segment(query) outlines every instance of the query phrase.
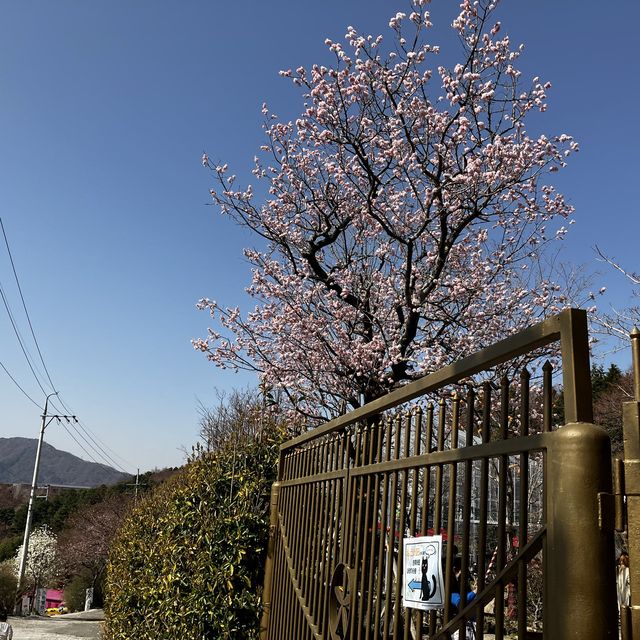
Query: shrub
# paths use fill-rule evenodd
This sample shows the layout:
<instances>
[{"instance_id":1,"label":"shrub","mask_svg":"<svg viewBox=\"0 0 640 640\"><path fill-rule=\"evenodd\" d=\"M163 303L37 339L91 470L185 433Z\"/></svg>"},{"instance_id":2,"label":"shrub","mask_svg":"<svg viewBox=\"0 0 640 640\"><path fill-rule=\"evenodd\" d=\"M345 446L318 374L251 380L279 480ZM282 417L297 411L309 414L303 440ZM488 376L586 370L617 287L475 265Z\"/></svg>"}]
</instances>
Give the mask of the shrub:
<instances>
[{"instance_id":1,"label":"shrub","mask_svg":"<svg viewBox=\"0 0 640 640\"><path fill-rule=\"evenodd\" d=\"M111 548L105 587L106 635L111 640L165 640L178 637L182 640L250 639L258 636L263 568L267 542L270 487L275 478L278 447L284 436L279 428L268 426L260 439L248 438L238 442L233 436L214 452L204 454L140 502L125 521Z\"/></svg>"},{"instance_id":2,"label":"shrub","mask_svg":"<svg viewBox=\"0 0 640 640\"><path fill-rule=\"evenodd\" d=\"M23 539L22 535L16 535L5 539L0 542L0 563L13 558L16 554L22 543Z\"/></svg>"},{"instance_id":3,"label":"shrub","mask_svg":"<svg viewBox=\"0 0 640 640\"><path fill-rule=\"evenodd\" d=\"M70 611L83 611L85 606L86 594L86 589L93 587L94 591L92 603L92 608L99 608L102 604L102 598L101 585L99 581L94 584L91 575L75 575L64 587L64 602Z\"/></svg>"},{"instance_id":4,"label":"shrub","mask_svg":"<svg viewBox=\"0 0 640 640\"><path fill-rule=\"evenodd\" d=\"M84 609L86 590L89 581L84 576L75 576L64 588L64 602L70 611L83 611Z\"/></svg>"},{"instance_id":5,"label":"shrub","mask_svg":"<svg viewBox=\"0 0 640 640\"><path fill-rule=\"evenodd\" d=\"M16 597L17 583L17 579L14 570L13 563L10 561L5 561L0 566L0 611L11 612L13 609Z\"/></svg>"}]
</instances>

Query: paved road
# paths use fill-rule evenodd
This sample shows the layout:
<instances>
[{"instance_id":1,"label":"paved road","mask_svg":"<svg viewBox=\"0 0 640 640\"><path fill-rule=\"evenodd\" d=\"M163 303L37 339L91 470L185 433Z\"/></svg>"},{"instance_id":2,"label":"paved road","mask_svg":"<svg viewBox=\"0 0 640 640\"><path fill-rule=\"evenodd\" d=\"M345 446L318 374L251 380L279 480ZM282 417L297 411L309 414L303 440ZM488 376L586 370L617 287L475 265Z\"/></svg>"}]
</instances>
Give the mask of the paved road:
<instances>
[{"instance_id":1,"label":"paved road","mask_svg":"<svg viewBox=\"0 0 640 640\"><path fill-rule=\"evenodd\" d=\"M96 640L100 638L100 621L81 620L70 618L64 619L68 616L59 616L52 618L20 618L10 617L8 621L12 624L14 631L14 640L72 640L85 639Z\"/></svg>"}]
</instances>

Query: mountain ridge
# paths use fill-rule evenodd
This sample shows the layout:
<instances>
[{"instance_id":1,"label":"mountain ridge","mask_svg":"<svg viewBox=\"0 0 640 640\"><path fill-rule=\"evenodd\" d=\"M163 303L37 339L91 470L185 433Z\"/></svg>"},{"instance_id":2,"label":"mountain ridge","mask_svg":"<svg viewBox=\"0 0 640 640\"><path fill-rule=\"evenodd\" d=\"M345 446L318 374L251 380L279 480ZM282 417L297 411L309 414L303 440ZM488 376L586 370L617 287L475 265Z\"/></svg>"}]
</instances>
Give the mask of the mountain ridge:
<instances>
[{"instance_id":1,"label":"mountain ridge","mask_svg":"<svg viewBox=\"0 0 640 640\"><path fill-rule=\"evenodd\" d=\"M86 461L70 453L59 450L43 441L38 480L38 484L66 485L90 487L115 484L132 476L104 464ZM0 483L13 484L31 484L38 440L21 437L0 438Z\"/></svg>"}]
</instances>

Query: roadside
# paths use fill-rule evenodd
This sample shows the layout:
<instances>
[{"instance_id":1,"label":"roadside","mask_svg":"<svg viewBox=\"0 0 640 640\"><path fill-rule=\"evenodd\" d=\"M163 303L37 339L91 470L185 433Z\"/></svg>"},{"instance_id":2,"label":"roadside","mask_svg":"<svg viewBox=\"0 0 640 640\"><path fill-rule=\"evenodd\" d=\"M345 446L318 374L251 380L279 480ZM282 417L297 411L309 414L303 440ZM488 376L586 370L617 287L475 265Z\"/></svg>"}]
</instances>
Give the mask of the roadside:
<instances>
[{"instance_id":1,"label":"roadside","mask_svg":"<svg viewBox=\"0 0 640 640\"><path fill-rule=\"evenodd\" d=\"M101 610L95 610L84 613L50 617L10 617L8 621L13 627L15 640L98 640L101 636L101 622L104 618Z\"/></svg>"}]
</instances>

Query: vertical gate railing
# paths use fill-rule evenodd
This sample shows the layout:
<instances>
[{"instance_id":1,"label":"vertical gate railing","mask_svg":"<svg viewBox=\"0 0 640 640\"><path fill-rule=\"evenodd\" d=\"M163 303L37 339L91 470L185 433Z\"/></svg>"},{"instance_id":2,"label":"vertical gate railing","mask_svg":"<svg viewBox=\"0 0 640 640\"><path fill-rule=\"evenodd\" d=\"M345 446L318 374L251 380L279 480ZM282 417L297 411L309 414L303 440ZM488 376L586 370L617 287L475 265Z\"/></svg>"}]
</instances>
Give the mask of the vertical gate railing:
<instances>
[{"instance_id":1,"label":"vertical gate railing","mask_svg":"<svg viewBox=\"0 0 640 640\"><path fill-rule=\"evenodd\" d=\"M379 639L412 640L463 637L472 627L480 638L490 629L499 640L509 633L521 638L617 638L613 530L602 525L602 496L612 494L610 442L605 432L592 423L591 391L586 316L581 310L568 310L285 443L281 448L279 478L272 492L271 531L265 581L261 637L265 640ZM447 548L441 559L445 582L444 608L426 613L403 607L403 538L442 533ZM564 426L555 428L552 366L546 362L535 381L521 364L552 343L559 343L562 371Z\"/></svg>"}]
</instances>

